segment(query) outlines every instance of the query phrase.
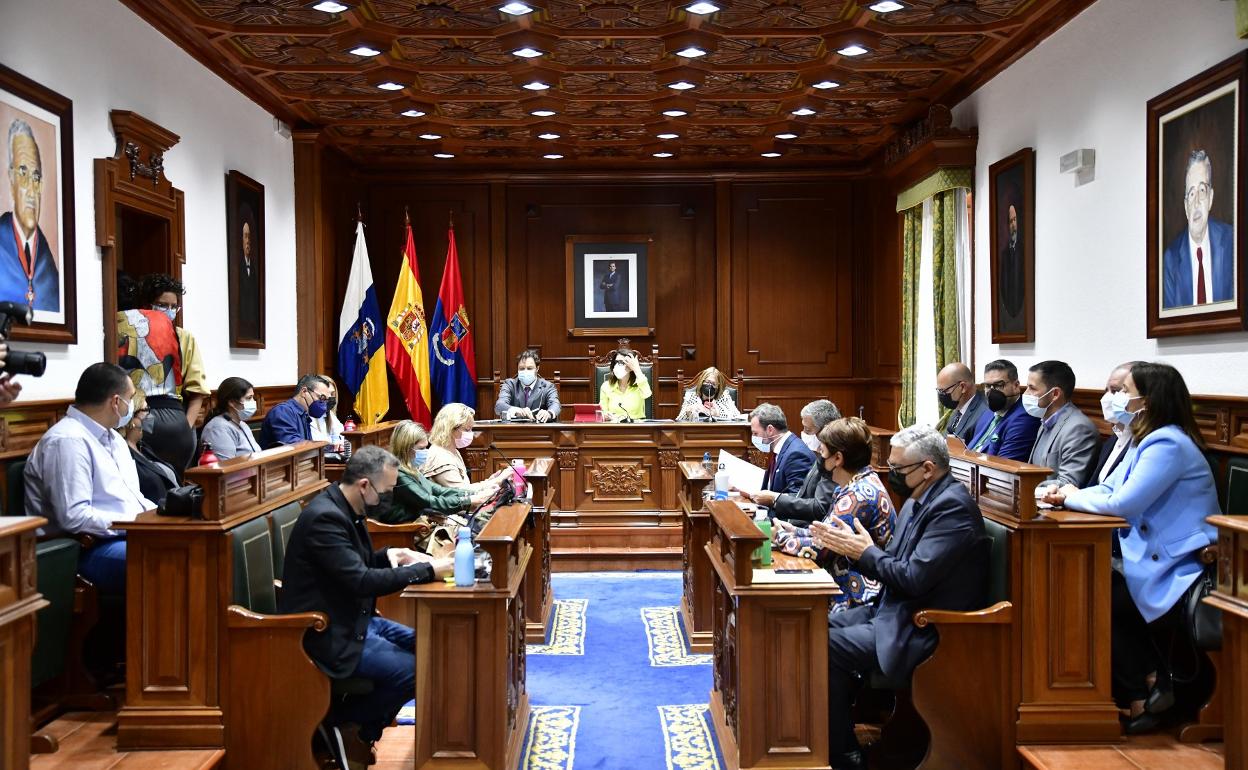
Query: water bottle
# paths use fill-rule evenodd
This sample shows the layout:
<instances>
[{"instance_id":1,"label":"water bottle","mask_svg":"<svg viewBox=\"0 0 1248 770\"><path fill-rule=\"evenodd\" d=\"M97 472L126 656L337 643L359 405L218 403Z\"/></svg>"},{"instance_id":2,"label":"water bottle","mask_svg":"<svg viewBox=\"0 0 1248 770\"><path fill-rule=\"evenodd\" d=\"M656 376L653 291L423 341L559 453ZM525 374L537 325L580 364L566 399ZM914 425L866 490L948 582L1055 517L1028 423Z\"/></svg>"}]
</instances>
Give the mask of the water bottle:
<instances>
[{"instance_id":1,"label":"water bottle","mask_svg":"<svg viewBox=\"0 0 1248 770\"><path fill-rule=\"evenodd\" d=\"M511 461L513 473L513 486L517 497L521 499L528 499L528 486L526 480L527 469L523 459L517 458Z\"/></svg>"},{"instance_id":2,"label":"water bottle","mask_svg":"<svg viewBox=\"0 0 1248 770\"><path fill-rule=\"evenodd\" d=\"M208 441L203 441L203 449L198 461L198 465L202 466L215 464L219 461Z\"/></svg>"},{"instance_id":3,"label":"water bottle","mask_svg":"<svg viewBox=\"0 0 1248 770\"><path fill-rule=\"evenodd\" d=\"M761 567L768 567L772 564L771 542L772 524L765 509L760 508L756 516L754 523L766 537L765 541L757 550L755 555Z\"/></svg>"},{"instance_id":4,"label":"water bottle","mask_svg":"<svg viewBox=\"0 0 1248 770\"><path fill-rule=\"evenodd\" d=\"M465 526L458 529L458 539L455 550L454 561L454 582L457 587L470 587L475 585L475 562L474 549L471 537L472 533L469 527Z\"/></svg>"},{"instance_id":5,"label":"water bottle","mask_svg":"<svg viewBox=\"0 0 1248 770\"><path fill-rule=\"evenodd\" d=\"M708 475L714 476L715 467L711 459L711 455L709 451L705 451L702 460L702 466Z\"/></svg>"},{"instance_id":6,"label":"water bottle","mask_svg":"<svg viewBox=\"0 0 1248 770\"><path fill-rule=\"evenodd\" d=\"M715 475L715 498L720 500L727 499L728 493L729 481L730 477L725 464L721 462Z\"/></svg>"}]
</instances>

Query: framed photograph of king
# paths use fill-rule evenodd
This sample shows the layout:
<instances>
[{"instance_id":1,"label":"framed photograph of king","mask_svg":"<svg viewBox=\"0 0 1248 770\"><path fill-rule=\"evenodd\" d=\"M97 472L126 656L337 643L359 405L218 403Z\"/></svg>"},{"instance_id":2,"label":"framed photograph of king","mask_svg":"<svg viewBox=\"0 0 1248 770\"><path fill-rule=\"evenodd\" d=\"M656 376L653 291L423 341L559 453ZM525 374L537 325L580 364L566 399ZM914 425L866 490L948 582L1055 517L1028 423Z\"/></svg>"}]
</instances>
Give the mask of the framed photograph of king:
<instances>
[{"instance_id":1,"label":"framed photograph of king","mask_svg":"<svg viewBox=\"0 0 1248 770\"><path fill-rule=\"evenodd\" d=\"M261 349L265 348L264 188L261 184L237 171L231 170L226 178L227 214L226 218L229 297L229 322L231 347Z\"/></svg>"},{"instance_id":2,"label":"framed photograph of king","mask_svg":"<svg viewBox=\"0 0 1248 770\"><path fill-rule=\"evenodd\" d=\"M1035 306L1034 263L1035 205L1034 201L1035 155L1033 148L1025 148L989 166L991 310L991 342L996 343L1021 343L1034 341L1034 310Z\"/></svg>"},{"instance_id":3,"label":"framed photograph of king","mask_svg":"<svg viewBox=\"0 0 1248 770\"><path fill-rule=\"evenodd\" d=\"M1147 103L1147 333L1150 338L1244 330L1246 308L1244 201L1245 92L1248 54L1241 53L1157 96Z\"/></svg>"},{"instance_id":4,"label":"framed photograph of king","mask_svg":"<svg viewBox=\"0 0 1248 770\"><path fill-rule=\"evenodd\" d=\"M72 104L70 100L0 64L0 134L5 140L5 181L0 188L0 301L30 306L34 312L32 324L14 323L11 332L12 339L62 343L76 343L76 286Z\"/></svg>"},{"instance_id":5,"label":"framed photograph of king","mask_svg":"<svg viewBox=\"0 0 1248 770\"><path fill-rule=\"evenodd\" d=\"M567 324L569 336L652 336L655 313L648 269L653 238L648 235L568 235L566 239Z\"/></svg>"}]
</instances>

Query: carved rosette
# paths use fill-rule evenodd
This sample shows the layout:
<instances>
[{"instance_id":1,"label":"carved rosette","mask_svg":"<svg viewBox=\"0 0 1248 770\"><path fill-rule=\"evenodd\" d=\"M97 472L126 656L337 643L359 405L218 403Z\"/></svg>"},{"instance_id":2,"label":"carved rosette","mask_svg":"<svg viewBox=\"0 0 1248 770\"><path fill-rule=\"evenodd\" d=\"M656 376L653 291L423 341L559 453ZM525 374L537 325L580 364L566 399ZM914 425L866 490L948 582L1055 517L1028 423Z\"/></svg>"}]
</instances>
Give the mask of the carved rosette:
<instances>
[{"instance_id":1,"label":"carved rosette","mask_svg":"<svg viewBox=\"0 0 1248 770\"><path fill-rule=\"evenodd\" d=\"M521 592L509 603L507 636L509 649L508 660L507 699L507 721L508 733L514 727L520 700L525 688L526 664L526 655L524 607L523 592Z\"/></svg>"},{"instance_id":2,"label":"carved rosette","mask_svg":"<svg viewBox=\"0 0 1248 770\"><path fill-rule=\"evenodd\" d=\"M639 496L642 490L644 471L637 465L610 464L597 466L590 474L590 481L596 493L612 497L624 497Z\"/></svg>"},{"instance_id":3,"label":"carved rosette","mask_svg":"<svg viewBox=\"0 0 1248 770\"><path fill-rule=\"evenodd\" d=\"M486 450L467 449L462 451L462 455L466 466L470 472L483 471L486 469L488 459Z\"/></svg>"},{"instance_id":4,"label":"carved rosette","mask_svg":"<svg viewBox=\"0 0 1248 770\"><path fill-rule=\"evenodd\" d=\"M660 466L665 469L676 469L682 458L680 450L660 450L659 454Z\"/></svg>"},{"instance_id":5,"label":"carved rosette","mask_svg":"<svg viewBox=\"0 0 1248 770\"><path fill-rule=\"evenodd\" d=\"M555 453L558 466L561 470L575 470L577 466L579 458L579 453L575 450L559 450Z\"/></svg>"}]
</instances>

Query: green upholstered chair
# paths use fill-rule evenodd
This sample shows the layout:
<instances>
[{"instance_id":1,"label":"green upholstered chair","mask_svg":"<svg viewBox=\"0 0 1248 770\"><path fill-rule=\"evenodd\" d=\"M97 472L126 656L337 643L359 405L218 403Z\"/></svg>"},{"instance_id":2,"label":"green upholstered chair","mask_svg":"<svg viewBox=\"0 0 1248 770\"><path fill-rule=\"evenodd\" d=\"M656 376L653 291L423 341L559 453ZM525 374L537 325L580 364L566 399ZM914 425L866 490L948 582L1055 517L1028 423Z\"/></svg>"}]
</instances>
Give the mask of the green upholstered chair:
<instances>
[{"instance_id":1,"label":"green upholstered chair","mask_svg":"<svg viewBox=\"0 0 1248 770\"><path fill-rule=\"evenodd\" d=\"M647 355L630 347L627 339L620 339L618 348L612 348L602 355L591 355L591 401L596 404L599 400L600 392L610 370L612 356L616 349L629 349L638 356L641 371L649 383L653 394L645 401L645 419L655 419L655 400L659 390L658 373L658 365L659 357L657 345L651 345L651 353Z\"/></svg>"},{"instance_id":2,"label":"green upholstered chair","mask_svg":"<svg viewBox=\"0 0 1248 770\"><path fill-rule=\"evenodd\" d=\"M6 469L6 477L7 495L4 505L5 515L19 516L26 515L24 493L25 487L24 472L27 462L24 458L9 463Z\"/></svg>"},{"instance_id":3,"label":"green upholstered chair","mask_svg":"<svg viewBox=\"0 0 1248 770\"><path fill-rule=\"evenodd\" d=\"M1225 502L1225 509L1228 515L1248 515L1248 458L1235 456L1228 459L1227 466L1227 476Z\"/></svg>"},{"instance_id":4,"label":"green upholstered chair","mask_svg":"<svg viewBox=\"0 0 1248 770\"><path fill-rule=\"evenodd\" d=\"M273 511L270 516L271 528L273 568L275 577L280 579L284 571L284 559L287 545L294 527L302 510L302 505L298 502L292 502Z\"/></svg>"},{"instance_id":5,"label":"green upholstered chair","mask_svg":"<svg viewBox=\"0 0 1248 770\"><path fill-rule=\"evenodd\" d=\"M269 615L277 613L276 592L274 582L273 549L269 518L261 516L230 530L233 552L234 603L254 612Z\"/></svg>"}]
</instances>

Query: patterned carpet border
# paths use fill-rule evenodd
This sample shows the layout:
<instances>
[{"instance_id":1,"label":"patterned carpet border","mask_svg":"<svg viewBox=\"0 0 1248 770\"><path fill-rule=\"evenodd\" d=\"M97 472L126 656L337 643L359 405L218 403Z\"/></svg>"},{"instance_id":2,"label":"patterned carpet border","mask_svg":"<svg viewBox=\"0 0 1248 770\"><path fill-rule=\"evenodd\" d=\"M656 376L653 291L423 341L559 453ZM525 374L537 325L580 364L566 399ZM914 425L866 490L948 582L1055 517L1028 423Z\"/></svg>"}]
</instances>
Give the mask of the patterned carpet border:
<instances>
[{"instance_id":1,"label":"patterned carpet border","mask_svg":"<svg viewBox=\"0 0 1248 770\"><path fill-rule=\"evenodd\" d=\"M647 639L650 665L654 667L664 667L710 665L713 657L707 654L690 654L681 627L678 607L645 607L640 609Z\"/></svg>"},{"instance_id":2,"label":"patterned carpet border","mask_svg":"<svg viewBox=\"0 0 1248 770\"><path fill-rule=\"evenodd\" d=\"M585 647L586 621L588 600L584 599L555 600L549 644L538 645L534 644L526 646L526 655L550 655L583 656Z\"/></svg>"},{"instance_id":3,"label":"patterned carpet border","mask_svg":"<svg viewBox=\"0 0 1248 770\"><path fill-rule=\"evenodd\" d=\"M704 704L686 705L661 705L658 709L665 744L666 764L667 770L719 770L720 766L715 742L709 723L709 707Z\"/></svg>"},{"instance_id":4,"label":"patterned carpet border","mask_svg":"<svg viewBox=\"0 0 1248 770\"><path fill-rule=\"evenodd\" d=\"M577 735L580 720L581 706L551 706L532 706L526 734L526 747L519 770L573 770Z\"/></svg>"}]
</instances>

